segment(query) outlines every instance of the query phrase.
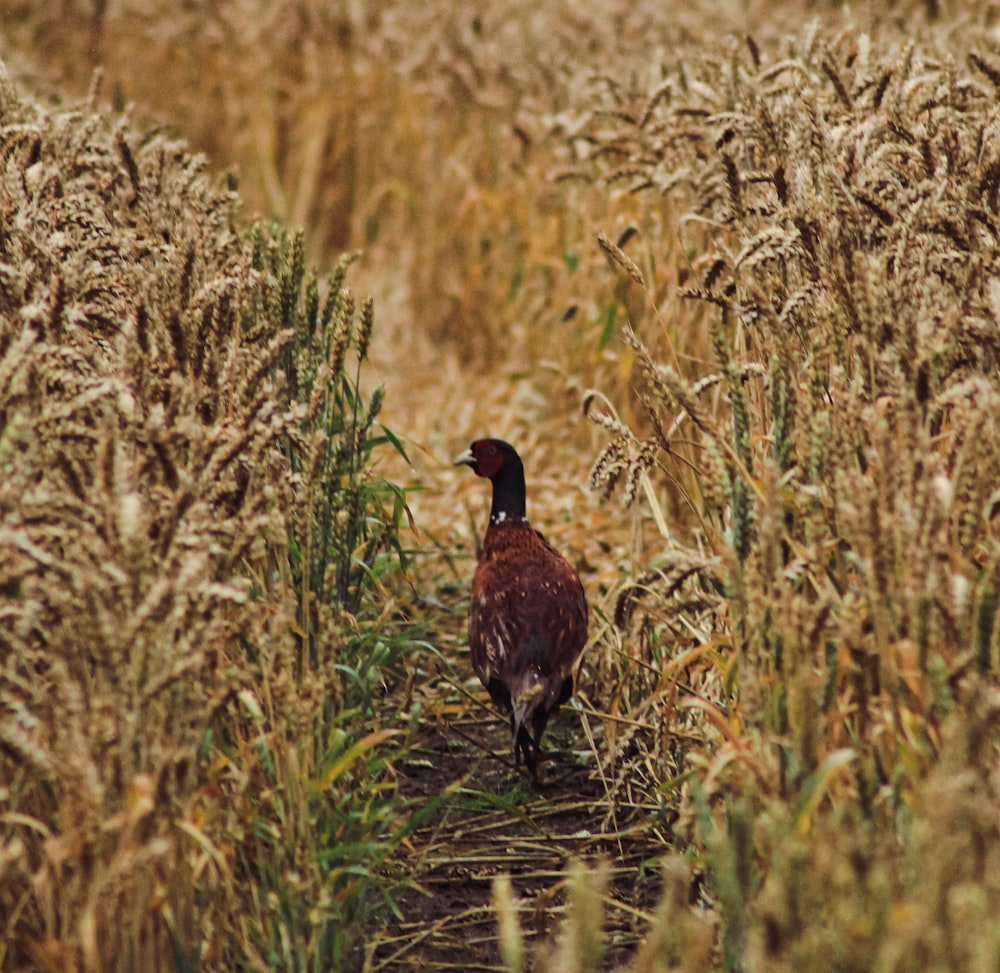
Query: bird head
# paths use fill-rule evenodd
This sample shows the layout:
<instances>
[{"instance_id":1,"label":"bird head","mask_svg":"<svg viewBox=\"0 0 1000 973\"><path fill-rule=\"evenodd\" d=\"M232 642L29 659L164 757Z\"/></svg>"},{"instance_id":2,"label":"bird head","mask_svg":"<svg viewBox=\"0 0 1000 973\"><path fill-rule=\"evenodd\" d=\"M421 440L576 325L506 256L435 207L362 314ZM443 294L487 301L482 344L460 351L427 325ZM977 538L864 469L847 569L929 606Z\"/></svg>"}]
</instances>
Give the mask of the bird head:
<instances>
[{"instance_id":1,"label":"bird head","mask_svg":"<svg viewBox=\"0 0 1000 973\"><path fill-rule=\"evenodd\" d=\"M505 519L524 520L526 506L524 468L518 453L511 445L503 440L489 438L474 441L467 450L455 458L454 465L469 465L478 476L489 479L493 486L493 503L491 513L491 523L502 523Z\"/></svg>"},{"instance_id":2,"label":"bird head","mask_svg":"<svg viewBox=\"0 0 1000 973\"><path fill-rule=\"evenodd\" d=\"M489 438L474 441L468 449L455 458L454 465L469 465L477 475L492 480L506 467L520 466L521 462L515 449L508 443L502 440Z\"/></svg>"}]
</instances>

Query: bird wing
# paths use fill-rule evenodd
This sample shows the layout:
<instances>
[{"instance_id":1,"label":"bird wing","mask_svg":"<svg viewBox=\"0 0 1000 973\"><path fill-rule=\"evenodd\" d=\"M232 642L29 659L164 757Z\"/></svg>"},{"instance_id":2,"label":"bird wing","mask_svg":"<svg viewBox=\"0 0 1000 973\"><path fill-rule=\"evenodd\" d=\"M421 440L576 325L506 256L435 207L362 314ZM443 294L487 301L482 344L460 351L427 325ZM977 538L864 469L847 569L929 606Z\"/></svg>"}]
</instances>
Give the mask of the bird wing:
<instances>
[{"instance_id":1,"label":"bird wing","mask_svg":"<svg viewBox=\"0 0 1000 973\"><path fill-rule=\"evenodd\" d=\"M474 670L486 686L498 681L509 686L516 675L533 665L547 678L557 674L560 682L568 676L586 641L587 627L587 605L582 584L569 562L545 541L541 534L528 527L493 530L494 537L488 537L473 581L470 611L470 649Z\"/></svg>"},{"instance_id":2,"label":"bird wing","mask_svg":"<svg viewBox=\"0 0 1000 973\"><path fill-rule=\"evenodd\" d=\"M515 574L505 560L483 556L475 574L472 585L469 622L470 650L474 669L484 684L501 677L505 664L521 638L517 617L518 588Z\"/></svg>"}]
</instances>

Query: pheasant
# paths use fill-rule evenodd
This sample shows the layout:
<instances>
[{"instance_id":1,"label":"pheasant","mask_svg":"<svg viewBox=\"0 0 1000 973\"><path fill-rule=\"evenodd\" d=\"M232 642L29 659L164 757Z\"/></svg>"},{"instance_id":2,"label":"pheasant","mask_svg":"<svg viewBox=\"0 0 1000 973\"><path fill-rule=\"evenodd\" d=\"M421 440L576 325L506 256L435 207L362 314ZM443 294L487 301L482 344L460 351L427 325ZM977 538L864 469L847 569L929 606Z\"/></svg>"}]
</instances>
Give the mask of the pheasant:
<instances>
[{"instance_id":1,"label":"pheasant","mask_svg":"<svg viewBox=\"0 0 1000 973\"><path fill-rule=\"evenodd\" d=\"M495 704L511 716L512 750L518 767L522 755L531 778L536 778L541 736L551 714L573 694L573 669L587 638L588 611L583 586L573 566L530 525L526 516L526 490L523 463L512 445L497 439L480 439L454 460L456 465L469 465L476 474L492 481L492 508L480 558L472 583L469 623L470 650L473 667Z\"/></svg>"}]
</instances>

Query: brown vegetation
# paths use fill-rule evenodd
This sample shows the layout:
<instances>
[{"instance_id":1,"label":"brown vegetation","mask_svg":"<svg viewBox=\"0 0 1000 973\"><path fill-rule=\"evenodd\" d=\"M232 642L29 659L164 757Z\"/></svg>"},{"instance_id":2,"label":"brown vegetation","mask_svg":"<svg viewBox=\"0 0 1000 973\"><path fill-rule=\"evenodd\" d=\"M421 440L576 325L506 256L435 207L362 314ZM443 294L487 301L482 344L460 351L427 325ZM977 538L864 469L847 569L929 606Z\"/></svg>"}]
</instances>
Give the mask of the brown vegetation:
<instances>
[{"instance_id":1,"label":"brown vegetation","mask_svg":"<svg viewBox=\"0 0 1000 973\"><path fill-rule=\"evenodd\" d=\"M148 139L95 113L93 104L49 115L2 80L2 286L0 290L0 658L0 844L2 968L120 970L330 963L352 946L340 930L373 895L356 859L377 856L393 812L370 750L396 732L355 718L370 649L356 622L403 507L366 472L379 396L361 401L355 376L373 325L370 303L357 314L340 270L321 305L316 284L304 285L302 241L283 241L259 230L246 242L234 227L232 198L215 187L202 161L163 138ZM355 806L353 777L359 765L374 786ZM346 848L319 860L312 849L342 835Z\"/></svg>"},{"instance_id":2,"label":"brown vegetation","mask_svg":"<svg viewBox=\"0 0 1000 973\"><path fill-rule=\"evenodd\" d=\"M17 650L4 661L4 883L8 965L97 965L94 933L124 900L149 902L100 943L105 967L164 953L165 930L181 928L211 968L321 964L313 907L328 918L374 874L349 858L331 885L317 850L375 846L440 890L451 852L472 863L458 920L411 891L367 958L373 969L460 959L424 948L446 938L460 951L504 860L494 894L499 935L468 959L509 968L597 969L602 911L614 941L605 963L644 969L995 969L997 961L1000 730L997 519L1000 297L1000 61L992 4L894 6L859 23L823 9L807 23L796 5L706 5L668 17L658 4L431 4L315 5L232 1L208 5L78 4L91 31L68 30L67 3L12 7L4 41L84 91L97 53L115 98L167 118L222 166L237 165L249 208L303 224L310 252L328 263L344 245L366 248L356 271L380 300L371 357L388 379L387 424L407 439L407 458L383 456L377 474L419 478L428 489L409 497L418 532L398 540L403 495L388 486L366 495L373 444L355 461L322 446L351 416L378 438L374 417L319 366L293 368L288 327L315 351L356 315L336 280L328 323L307 285L291 320L262 295L301 291L303 252L262 235L241 243L229 201L175 145L85 111L44 115L6 92L2 383L3 607ZM487 432L513 441L530 464L549 537L578 564L596 616L580 679L580 730L563 730L585 810L565 790L530 797L484 765L489 742L461 639L468 557L486 515L475 485L443 469L458 446ZM405 802L317 822L312 781L335 782L358 755L355 796L400 789ZM395 710L411 717L408 756L392 762L381 745ZM380 551L416 546L406 583L386 580ZM427 633L399 671L386 642ZM274 863L257 890L237 891L258 855ZM303 550L326 549L339 524L338 553L317 568ZM661 898L653 904L648 863L664 855ZM367 535L352 517L361 497L378 512ZM562 868L551 851L613 862ZM340 704L331 731L323 701L331 685Z\"/></svg>"}]
</instances>

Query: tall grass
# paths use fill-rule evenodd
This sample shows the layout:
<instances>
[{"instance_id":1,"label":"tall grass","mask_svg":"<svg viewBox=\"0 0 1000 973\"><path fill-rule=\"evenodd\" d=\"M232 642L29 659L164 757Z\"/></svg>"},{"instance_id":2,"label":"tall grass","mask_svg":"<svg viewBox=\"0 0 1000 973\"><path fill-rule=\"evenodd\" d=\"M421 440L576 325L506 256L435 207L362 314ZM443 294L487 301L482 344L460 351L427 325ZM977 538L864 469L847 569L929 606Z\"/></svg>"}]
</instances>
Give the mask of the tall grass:
<instances>
[{"instance_id":1,"label":"tall grass","mask_svg":"<svg viewBox=\"0 0 1000 973\"><path fill-rule=\"evenodd\" d=\"M491 366L508 359L521 370L538 360L559 360L561 343L584 355L581 325L601 331L611 310L581 271L601 259L588 244L608 210L623 227L644 218L631 196L561 179L576 161L565 143L583 121L577 99L610 64L645 59L651 64L702 20L700 12L620 3L581 6L565 0L539 6L523 0L422 5L399 0L369 4L304 4L289 0L198 2L181 7L161 0L126 0L109 4L13 1L0 40L32 56L73 90L83 91L99 65L117 102L182 135L220 167L232 167L249 210L304 228L308 253L331 262L345 248L364 247L363 273L378 280L418 332L449 343L470 364ZM717 16L741 22L744 15L720 4Z\"/></svg>"},{"instance_id":2,"label":"tall grass","mask_svg":"<svg viewBox=\"0 0 1000 973\"><path fill-rule=\"evenodd\" d=\"M606 715L598 743L608 800L650 812L676 845L637 968L995 968L996 722L997 242L997 58L991 5L900 4L861 11L862 26L824 8L782 4L700 4L681 11L654 4L525 4L313 6L278 0L268 4L78 5L91 27L85 37L62 4L22 4L3 32L83 86L96 50L120 101L155 105L220 160L237 160L251 207L305 223L312 253L366 245L369 273L401 311L388 362L414 438L442 448L491 420L540 445L538 474L557 486L555 528L580 554L602 629L581 673L582 697ZM268 676L240 697L245 709L207 793L240 795L238 821L256 816L269 827L238 846L211 832L220 889L238 854L241 878L268 861L238 940L256 964L329 958L335 920L365 907L360 861L347 840L332 901L312 869L273 870L319 836L356 834L378 846L392 815L358 805L329 832L324 799L296 783L325 767L337 795L351 791L347 764L388 790L392 772L374 741L391 726L368 703L392 640L357 622L392 560L403 495L364 472L383 436L372 402L358 399L357 351L367 312L334 283L310 287L301 243L261 232L236 261L248 331L239 346L287 396L290 417L259 452L281 469L269 502L295 513L254 536L242 644ZM573 916L546 961L583 968L601 875L572 878ZM424 506L445 550L462 541L454 489L415 451L438 488ZM511 968L526 961L515 920L527 910L501 882L496 893ZM631 505L592 512L569 488L589 467L595 492ZM433 396L407 354L419 335L432 336ZM30 126L17 129L26 187L42 179ZM126 159L108 184L142 200ZM293 910L306 889L322 906L303 923ZM209 396L228 404L231 384L211 378ZM592 429L568 423L582 396ZM22 306L45 311L38 284ZM184 282L186 262L175 256L172 282ZM31 724L16 708L11 733ZM274 607L281 584L296 596Z\"/></svg>"},{"instance_id":3,"label":"tall grass","mask_svg":"<svg viewBox=\"0 0 1000 973\"><path fill-rule=\"evenodd\" d=\"M365 919L383 906L395 880L378 873L379 861L407 832L395 803L390 742L406 729L384 723L375 692L408 636L386 624L376 589L399 560L403 492L373 473L373 453L395 437L376 426L381 393L362 394L359 375L374 321L370 300L357 307L344 281L347 259L327 281L306 280L302 242L259 228L246 241L234 222L234 200L182 146L97 113L93 102L50 114L25 98L3 77L2 285L0 299L0 905L0 969L330 969L359 965Z\"/></svg>"},{"instance_id":4,"label":"tall grass","mask_svg":"<svg viewBox=\"0 0 1000 973\"><path fill-rule=\"evenodd\" d=\"M681 198L701 228L684 297L705 304L712 360L690 364L674 355L674 325L655 313L642 332L624 332L635 356L638 417L628 426L598 406L592 414L612 435L593 468L594 485L638 503L640 477L662 478L687 507L689 551L665 555L639 583L622 619L643 618L647 657L666 656L647 676L678 732L690 726L673 688L680 678L696 691L686 702L714 723L707 748L678 757L670 731L646 741L672 771L659 785L685 797L675 837L690 842L721 924L718 959L703 955L702 969L986 969L1000 960L1000 941L983 926L1000 901L990 862L1000 836L995 809L998 748L996 484L1000 475L997 374L1000 148L996 140L996 70L983 50L938 48L932 41L879 44L852 28L828 31L813 26L779 49L754 41L668 70L652 90L611 86L594 107L590 164L598 177L629 180L654 208L660 194ZM610 240L602 242L613 263L658 303L640 268ZM661 621L694 608L712 627L690 633L670 652L678 625ZM566 953L567 968L585 969L586 959ZM664 955L647 955L644 968L658 969ZM675 903L663 923L687 911Z\"/></svg>"}]
</instances>

